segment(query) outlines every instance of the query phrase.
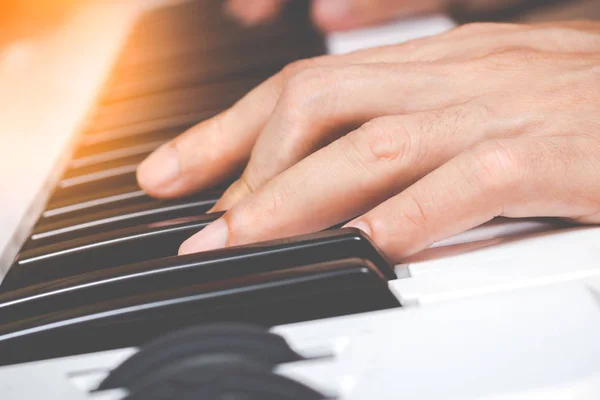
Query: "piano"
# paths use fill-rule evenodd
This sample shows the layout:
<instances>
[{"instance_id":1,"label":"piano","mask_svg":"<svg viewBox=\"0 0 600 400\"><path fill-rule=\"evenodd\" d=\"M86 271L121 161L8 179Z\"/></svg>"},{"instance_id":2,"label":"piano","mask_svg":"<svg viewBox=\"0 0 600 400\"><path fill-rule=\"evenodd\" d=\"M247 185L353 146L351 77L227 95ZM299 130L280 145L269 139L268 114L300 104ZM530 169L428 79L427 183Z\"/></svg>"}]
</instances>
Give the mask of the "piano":
<instances>
[{"instance_id":1,"label":"piano","mask_svg":"<svg viewBox=\"0 0 600 400\"><path fill-rule=\"evenodd\" d=\"M137 166L150 152L183 130L227 108L253 87L289 63L303 58L398 42L451 29L453 21L445 16L433 16L324 37L310 26L305 2L291 2L280 20L256 28L242 28L222 14L220 0L91 1L42 39L17 41L0 50L0 182L6 193L0 199L0 391L3 399L227 399L460 399L599 398L600 386L600 228L575 226L553 219L498 220L436 244L399 265L392 265L368 238L357 230L333 228L319 233L177 257L179 243L221 215L207 213L228 183L177 201L154 200L142 192L134 179Z\"/></svg>"}]
</instances>

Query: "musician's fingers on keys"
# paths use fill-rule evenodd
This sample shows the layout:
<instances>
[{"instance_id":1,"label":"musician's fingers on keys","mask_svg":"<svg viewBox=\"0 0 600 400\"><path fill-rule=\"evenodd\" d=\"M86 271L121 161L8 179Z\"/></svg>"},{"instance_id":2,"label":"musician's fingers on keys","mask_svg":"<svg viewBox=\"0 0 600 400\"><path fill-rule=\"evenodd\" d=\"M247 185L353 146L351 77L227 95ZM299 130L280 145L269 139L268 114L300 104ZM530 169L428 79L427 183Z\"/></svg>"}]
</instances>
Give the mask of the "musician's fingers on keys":
<instances>
[{"instance_id":1,"label":"musician's fingers on keys","mask_svg":"<svg viewBox=\"0 0 600 400\"><path fill-rule=\"evenodd\" d=\"M317 108L294 103L295 111L303 114L280 125L294 110L280 110L277 102L262 132L272 132L269 140L259 137L252 158L258 150L264 159L257 161L256 170L262 172L274 165L285 165L286 170L269 179L253 193L232 200L233 207L219 220L182 245L182 254L319 230L357 216L349 225L364 228L395 262L438 240L475 226L494 217L557 216L576 219L582 222L600 222L600 132L599 103L600 97L598 24L543 26L537 34L540 46L519 45L517 35L512 46L489 46L486 54L449 60L397 65L398 77L389 76L379 65L319 67L324 80L312 82L330 89L329 97L319 101L320 90L299 87L309 102L317 98ZM331 117L336 127L345 127L385 112L390 115L373 119L346 136L329 136L335 129L321 129ZM523 28L523 42L527 44L535 28ZM324 141L327 145L296 163L296 159L317 148ZM330 68L342 75L328 75ZM374 77L385 77L378 83Z\"/></svg>"},{"instance_id":2,"label":"musician's fingers on keys","mask_svg":"<svg viewBox=\"0 0 600 400\"><path fill-rule=\"evenodd\" d=\"M245 184L235 183L216 209L226 208L248 193L249 189L259 186L291 164L313 147L333 139L350 127L395 110L404 112L420 110L413 103L430 101L440 96L449 95L443 89L463 83L460 90L471 95L487 84L489 71L484 71L483 77L474 85L475 74L466 74L462 63L474 63L477 59L496 52L516 47L527 47L541 51L596 51L595 32L599 31L596 23L563 23L559 25L522 26L505 24L477 24L469 25L435 37L420 39L399 45L361 51L342 56L325 56L299 62L289 66L251 92L229 110L212 119L193 128L156 152L142 164L138 172L139 184L152 196L164 198L177 197L207 188L238 172L244 167L259 136L271 137L261 140L244 175ZM399 98L399 93L406 93L410 87L417 91L419 79L422 85L435 80L428 75L431 70L440 77L445 69L446 81L439 79L437 85L431 84L418 96L409 95ZM352 105L365 108L357 116L351 115ZM269 160L267 168L261 168L262 154ZM323 84L326 74L336 82ZM371 97L366 95L370 85L375 85ZM340 104L339 112L334 108L336 95ZM341 81L345 76L352 77L353 81ZM296 159L282 157L286 154L295 155ZM308 91L312 93L305 99L301 96ZM586 31L589 39L580 40ZM396 71L389 81L390 71ZM327 123L329 117L336 123ZM295 134L282 135L282 131ZM276 162L270 162L277 154Z\"/></svg>"}]
</instances>

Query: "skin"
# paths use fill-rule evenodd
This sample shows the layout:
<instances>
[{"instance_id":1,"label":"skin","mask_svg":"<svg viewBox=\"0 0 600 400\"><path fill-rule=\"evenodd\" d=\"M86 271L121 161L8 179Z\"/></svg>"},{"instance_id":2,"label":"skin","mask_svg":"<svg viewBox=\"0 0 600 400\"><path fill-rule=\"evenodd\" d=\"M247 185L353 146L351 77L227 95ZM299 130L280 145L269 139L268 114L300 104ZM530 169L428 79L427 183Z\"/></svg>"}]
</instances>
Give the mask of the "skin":
<instances>
[{"instance_id":1,"label":"skin","mask_svg":"<svg viewBox=\"0 0 600 400\"><path fill-rule=\"evenodd\" d=\"M542 25L470 24L444 34L398 45L337 56L327 56L294 63L249 93L229 110L191 129L149 157L138 169L139 184L150 194L168 199L202 190L245 167L242 176L226 192L215 209L228 210L223 217L181 245L182 254L312 232L346 221L367 233L393 261L398 262L440 240L482 224L497 216L516 217L555 216L583 223L600 223L600 24L593 22L571 22Z\"/></svg>"}]
</instances>

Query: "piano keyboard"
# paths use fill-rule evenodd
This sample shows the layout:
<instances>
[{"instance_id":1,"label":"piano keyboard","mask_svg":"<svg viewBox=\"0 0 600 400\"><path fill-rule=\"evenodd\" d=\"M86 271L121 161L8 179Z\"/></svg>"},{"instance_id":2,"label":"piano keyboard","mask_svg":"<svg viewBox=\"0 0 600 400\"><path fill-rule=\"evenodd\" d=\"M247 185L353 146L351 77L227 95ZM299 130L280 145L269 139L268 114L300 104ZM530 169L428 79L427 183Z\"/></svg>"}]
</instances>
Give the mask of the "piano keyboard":
<instances>
[{"instance_id":1,"label":"piano keyboard","mask_svg":"<svg viewBox=\"0 0 600 400\"><path fill-rule=\"evenodd\" d=\"M445 17L391 23L384 27L323 37L310 26L305 2L290 2L283 18L270 24L246 30L221 14L221 0L192 0L161 7L145 15L132 30L79 135L44 208L0 287L0 367L0 392L9 393L8 400L41 397L66 400L107 399L225 398L232 395L250 399L370 399L499 398L512 393L533 393L555 384L571 393L574 385L600 395L597 337L600 333L599 228L573 227L555 220L496 221L438 244L398 266L393 266L368 238L354 229L332 229L319 233L185 256L176 256L180 242L222 215L207 213L226 187L227 183L180 200L157 200L145 195L135 180L136 167L149 153L188 128L226 109L252 88L293 60L370 46L374 42L364 32L378 33L380 44L436 33L452 25ZM561 375L561 368L550 368L539 378L539 369L546 363L574 365L570 374ZM26 379L40 379L40 385L22 384ZM163 335L180 330L173 336L156 340ZM543 337L544 341L532 343L531 337Z\"/></svg>"},{"instance_id":2,"label":"piano keyboard","mask_svg":"<svg viewBox=\"0 0 600 400\"><path fill-rule=\"evenodd\" d=\"M290 4L284 16L276 22L250 29L240 27L222 14L220 0L197 0L158 9L144 16L132 32L76 142L73 154L30 235L0 287L0 365L136 345L173 328L197 322L225 320L259 322L267 326L400 306L386 282L396 277L394 270L374 246L357 231L337 230L217 252L177 258L179 244L217 218L221 214L206 214L227 186L222 185L187 198L169 201L153 199L143 193L136 181L135 172L139 163L153 150L190 127L228 108L248 91L294 60L325 54L326 40L311 27L306 4Z\"/></svg>"}]
</instances>

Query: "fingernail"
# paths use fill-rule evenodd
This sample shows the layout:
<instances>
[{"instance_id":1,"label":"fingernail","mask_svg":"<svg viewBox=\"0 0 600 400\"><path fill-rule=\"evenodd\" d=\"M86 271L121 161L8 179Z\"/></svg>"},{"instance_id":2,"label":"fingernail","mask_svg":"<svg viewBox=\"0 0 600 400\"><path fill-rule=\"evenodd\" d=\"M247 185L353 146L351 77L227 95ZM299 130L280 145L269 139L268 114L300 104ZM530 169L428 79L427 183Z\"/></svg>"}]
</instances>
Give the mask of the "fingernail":
<instances>
[{"instance_id":1,"label":"fingernail","mask_svg":"<svg viewBox=\"0 0 600 400\"><path fill-rule=\"evenodd\" d=\"M315 12L320 18L328 20L335 20L340 19L345 17L349 12L350 7L349 0L319 0L314 4Z\"/></svg>"},{"instance_id":2,"label":"fingernail","mask_svg":"<svg viewBox=\"0 0 600 400\"><path fill-rule=\"evenodd\" d=\"M344 228L355 228L360 230L366 234L367 236L371 236L371 230L369 226L365 223L361 221L352 221L344 226Z\"/></svg>"},{"instance_id":3,"label":"fingernail","mask_svg":"<svg viewBox=\"0 0 600 400\"><path fill-rule=\"evenodd\" d=\"M180 172L180 165L178 153L176 149L170 146L166 146L157 150L141 163L138 169L138 178L143 186L154 188L160 188L171 184L178 176Z\"/></svg>"},{"instance_id":4,"label":"fingernail","mask_svg":"<svg viewBox=\"0 0 600 400\"><path fill-rule=\"evenodd\" d=\"M223 218L221 218L209 225L201 231L184 242L179 249L179 254L182 255L224 248L227 243L229 233L227 224Z\"/></svg>"}]
</instances>

